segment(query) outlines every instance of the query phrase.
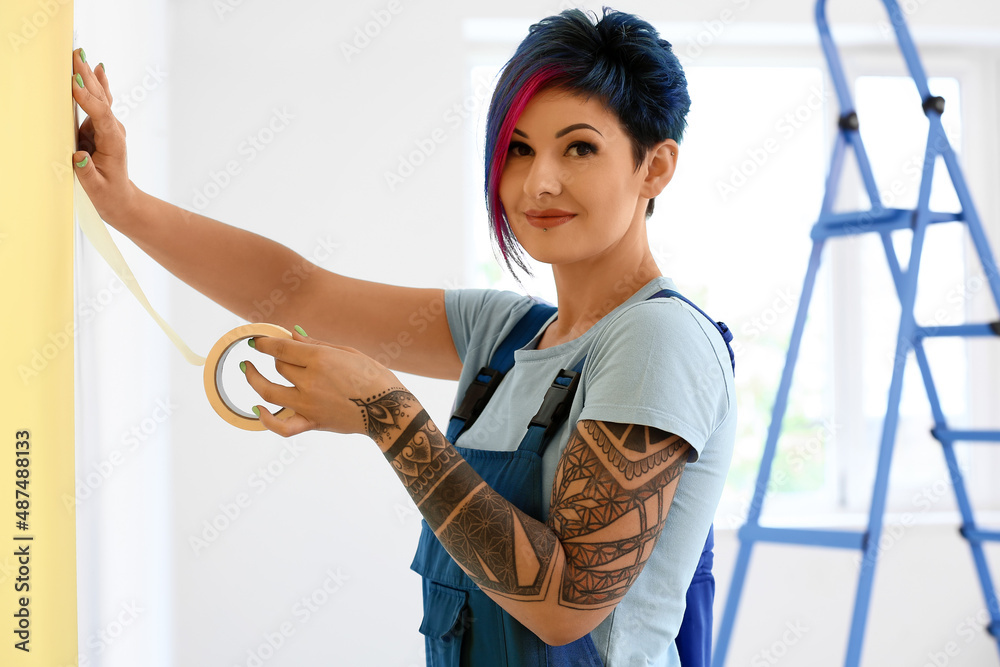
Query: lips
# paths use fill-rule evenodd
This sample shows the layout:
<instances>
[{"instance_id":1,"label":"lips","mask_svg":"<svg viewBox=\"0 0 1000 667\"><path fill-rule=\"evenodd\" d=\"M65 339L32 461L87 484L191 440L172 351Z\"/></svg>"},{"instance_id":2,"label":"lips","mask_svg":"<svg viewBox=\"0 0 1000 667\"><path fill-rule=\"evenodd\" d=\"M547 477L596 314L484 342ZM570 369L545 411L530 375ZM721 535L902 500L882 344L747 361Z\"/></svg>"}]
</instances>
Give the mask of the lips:
<instances>
[{"instance_id":1,"label":"lips","mask_svg":"<svg viewBox=\"0 0 1000 667\"><path fill-rule=\"evenodd\" d=\"M529 210L524 212L528 223L533 226L539 228L550 228L564 224L576 216L576 214L571 212L559 209L548 209L544 210Z\"/></svg>"}]
</instances>

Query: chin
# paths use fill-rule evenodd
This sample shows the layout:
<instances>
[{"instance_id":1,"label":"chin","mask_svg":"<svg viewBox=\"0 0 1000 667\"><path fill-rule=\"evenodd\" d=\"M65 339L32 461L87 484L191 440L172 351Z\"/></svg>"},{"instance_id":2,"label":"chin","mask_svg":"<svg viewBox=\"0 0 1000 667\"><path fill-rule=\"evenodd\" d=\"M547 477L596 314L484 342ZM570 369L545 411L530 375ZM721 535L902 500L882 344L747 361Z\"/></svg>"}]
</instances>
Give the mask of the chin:
<instances>
[{"instance_id":1,"label":"chin","mask_svg":"<svg viewBox=\"0 0 1000 667\"><path fill-rule=\"evenodd\" d=\"M550 265L565 264L571 264L584 259L590 255L577 248L567 247L565 245L553 244L548 244L548 247L540 247L542 244L535 244L531 247L526 247L522 245L527 255L537 262Z\"/></svg>"}]
</instances>

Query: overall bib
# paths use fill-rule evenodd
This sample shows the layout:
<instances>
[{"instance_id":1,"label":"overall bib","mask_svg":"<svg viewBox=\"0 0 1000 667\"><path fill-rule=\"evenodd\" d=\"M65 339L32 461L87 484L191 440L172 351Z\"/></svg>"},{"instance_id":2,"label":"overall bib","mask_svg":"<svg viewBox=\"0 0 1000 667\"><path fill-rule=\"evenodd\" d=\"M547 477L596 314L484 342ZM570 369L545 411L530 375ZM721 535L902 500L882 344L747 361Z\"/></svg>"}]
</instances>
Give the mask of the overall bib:
<instances>
[{"instance_id":1,"label":"overall bib","mask_svg":"<svg viewBox=\"0 0 1000 667\"><path fill-rule=\"evenodd\" d=\"M425 637L427 667L604 667L590 634L563 646L547 645L479 589L450 556L424 520L412 569L422 576L424 617L419 630ZM542 457L552 435L565 420L585 361L584 357L571 371L561 370L550 387L516 451L493 451L454 447L491 488L528 515L542 522ZM453 416L446 435L453 446L459 435L475 421L507 371L513 366L514 351L525 346L556 310L552 305L536 304L524 315L497 350L487 367L480 370ZM687 607L676 641L683 667L707 667L710 655L714 582L711 572L713 535L711 527L703 553L687 594ZM733 364L732 335L724 324L713 322L726 341ZM691 303L675 291L663 290L648 298L675 296Z\"/></svg>"}]
</instances>

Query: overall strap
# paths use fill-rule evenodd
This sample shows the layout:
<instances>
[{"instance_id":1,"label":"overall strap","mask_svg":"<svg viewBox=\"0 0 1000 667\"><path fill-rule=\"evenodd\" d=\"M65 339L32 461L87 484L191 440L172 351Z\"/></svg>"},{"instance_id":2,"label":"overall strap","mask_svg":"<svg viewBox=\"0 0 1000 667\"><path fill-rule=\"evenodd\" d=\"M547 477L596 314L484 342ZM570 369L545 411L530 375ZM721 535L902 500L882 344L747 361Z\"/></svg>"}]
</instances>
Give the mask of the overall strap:
<instances>
[{"instance_id":1,"label":"overall strap","mask_svg":"<svg viewBox=\"0 0 1000 667\"><path fill-rule=\"evenodd\" d=\"M567 417L586 357L584 356L571 371L561 370L546 393L539 411L531 421L521 443L520 448L542 454L547 446L553 434ZM730 343L734 337L725 322L716 322L697 306L678 292L664 288L645 300L662 297L677 297L689 304L710 320L723 337L727 347L734 373L735 371L735 355Z\"/></svg>"},{"instance_id":2,"label":"overall strap","mask_svg":"<svg viewBox=\"0 0 1000 667\"><path fill-rule=\"evenodd\" d=\"M561 369L546 392L539 410L531 420L519 446L519 450L535 452L541 456L553 435L567 418L579 381L586 358L585 356L569 371Z\"/></svg>"},{"instance_id":3,"label":"overall strap","mask_svg":"<svg viewBox=\"0 0 1000 667\"><path fill-rule=\"evenodd\" d=\"M704 316L709 320L722 335L727 347L731 361L733 371L735 374L735 357L734 352L730 343L733 339L733 334L725 323L720 321L715 321L695 304L678 292L668 289L664 289L649 297L649 299L660 297L676 297L684 301L700 312Z\"/></svg>"},{"instance_id":4,"label":"overall strap","mask_svg":"<svg viewBox=\"0 0 1000 667\"><path fill-rule=\"evenodd\" d=\"M504 376L514 364L514 352L523 347L537 334L539 328L556 311L556 307L543 303L536 303L522 317L495 351L488 365L481 368L467 389L462 401L450 420L446 435L448 441L454 444L459 436L474 423L496 390Z\"/></svg>"}]
</instances>

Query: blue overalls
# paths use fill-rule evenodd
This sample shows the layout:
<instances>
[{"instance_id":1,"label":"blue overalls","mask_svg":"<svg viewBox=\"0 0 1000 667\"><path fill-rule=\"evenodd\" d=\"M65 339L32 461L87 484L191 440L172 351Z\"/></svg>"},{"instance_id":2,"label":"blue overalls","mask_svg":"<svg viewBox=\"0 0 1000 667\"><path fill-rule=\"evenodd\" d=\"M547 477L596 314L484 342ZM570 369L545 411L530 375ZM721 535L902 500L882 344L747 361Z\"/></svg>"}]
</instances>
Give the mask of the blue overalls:
<instances>
[{"instance_id":1,"label":"blue overalls","mask_svg":"<svg viewBox=\"0 0 1000 667\"><path fill-rule=\"evenodd\" d=\"M564 646L548 646L478 588L471 578L455 563L424 520L412 569L422 576L424 617L419 631L425 635L427 667L603 667L602 661L589 634ZM550 387L516 451L503 452L454 447L491 488L528 515L542 521L542 455L552 435L565 420L585 361L584 357L571 371L561 370ZM546 304L536 304L523 316L471 384L449 424L447 438L453 445L461 433L475 421L514 362L514 351L525 346L557 309ZM708 667L710 659L714 579L711 572L714 540L712 527L686 598L687 608L675 642L684 667ZM725 324L710 319L725 339L734 368L734 355L729 343L733 338ZM676 291L662 290L648 298L678 297L704 313Z\"/></svg>"}]
</instances>

